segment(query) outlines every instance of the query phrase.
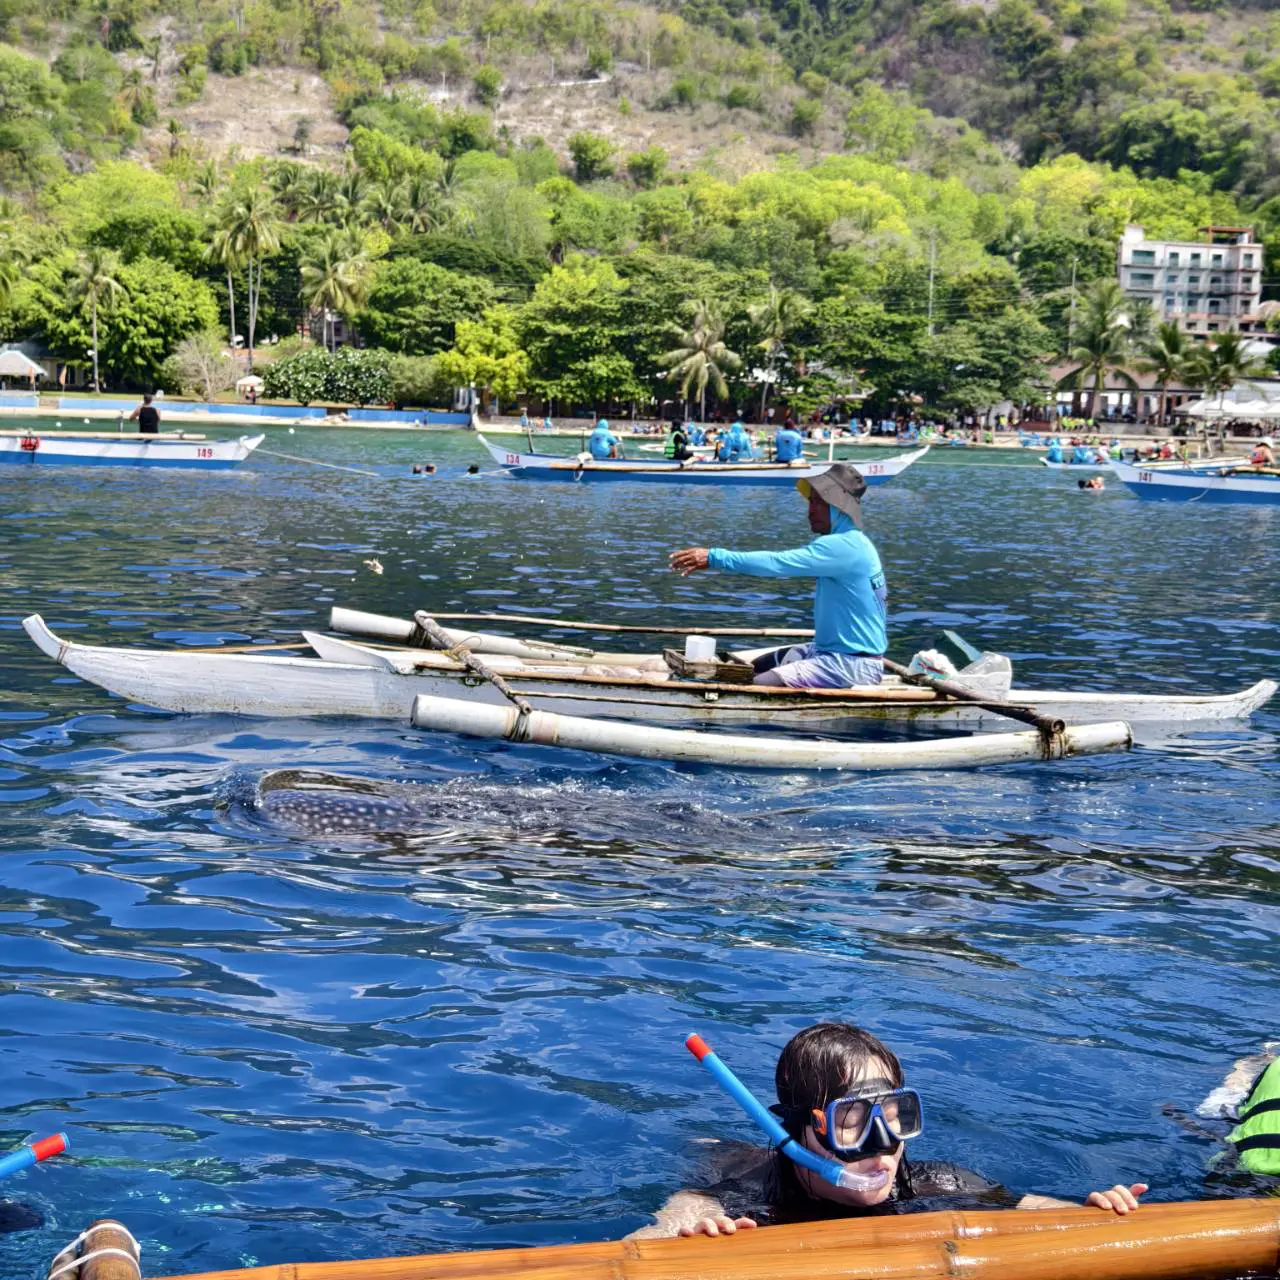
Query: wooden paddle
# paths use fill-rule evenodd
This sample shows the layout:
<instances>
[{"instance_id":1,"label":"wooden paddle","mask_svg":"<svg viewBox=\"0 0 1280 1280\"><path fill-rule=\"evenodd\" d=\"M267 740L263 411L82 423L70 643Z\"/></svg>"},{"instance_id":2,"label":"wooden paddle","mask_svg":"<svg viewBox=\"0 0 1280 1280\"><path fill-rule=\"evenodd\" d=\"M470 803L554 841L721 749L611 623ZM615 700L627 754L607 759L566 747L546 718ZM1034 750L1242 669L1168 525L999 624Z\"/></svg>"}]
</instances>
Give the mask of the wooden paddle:
<instances>
[{"instance_id":1,"label":"wooden paddle","mask_svg":"<svg viewBox=\"0 0 1280 1280\"><path fill-rule=\"evenodd\" d=\"M1030 708L999 700L994 700L967 686L954 681L911 672L908 668L886 657L882 660L886 669L897 675L906 683L931 689L954 700L972 704L1014 720L1033 726L1049 739L1061 733L1065 730L1065 722L1058 718L1044 716Z\"/></svg>"}]
</instances>

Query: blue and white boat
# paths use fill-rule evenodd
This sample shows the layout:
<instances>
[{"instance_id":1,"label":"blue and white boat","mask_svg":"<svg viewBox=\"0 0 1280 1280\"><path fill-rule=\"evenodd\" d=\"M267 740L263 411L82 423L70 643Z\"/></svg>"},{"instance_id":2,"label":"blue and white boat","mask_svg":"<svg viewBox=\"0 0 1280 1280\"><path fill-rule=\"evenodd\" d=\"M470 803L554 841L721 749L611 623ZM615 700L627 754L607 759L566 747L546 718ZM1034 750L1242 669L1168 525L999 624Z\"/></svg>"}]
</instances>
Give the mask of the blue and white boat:
<instances>
[{"instance_id":1,"label":"blue and white boat","mask_svg":"<svg viewBox=\"0 0 1280 1280\"><path fill-rule=\"evenodd\" d=\"M178 433L148 434L9 431L0 433L0 464L24 465L117 466L225 470L239 465L261 444L266 436L242 437L229 441L212 441L203 436Z\"/></svg>"},{"instance_id":2,"label":"blue and white boat","mask_svg":"<svg viewBox=\"0 0 1280 1280\"><path fill-rule=\"evenodd\" d=\"M1280 505L1280 472L1253 467L1242 461L1226 461L1201 466L1183 465L1133 465L1122 463L1113 464L1114 474L1141 499L1192 502Z\"/></svg>"},{"instance_id":3,"label":"blue and white boat","mask_svg":"<svg viewBox=\"0 0 1280 1280\"><path fill-rule=\"evenodd\" d=\"M695 459L685 462L651 459L595 459L586 454L566 456L514 451L493 445L478 432L478 438L497 464L517 477L575 482L634 481L674 484L755 486L770 485L793 485L798 480L811 478L827 471L832 462L790 464L762 462L719 463ZM888 482L928 453L928 446L914 451L885 458L848 461L870 485Z\"/></svg>"}]
</instances>

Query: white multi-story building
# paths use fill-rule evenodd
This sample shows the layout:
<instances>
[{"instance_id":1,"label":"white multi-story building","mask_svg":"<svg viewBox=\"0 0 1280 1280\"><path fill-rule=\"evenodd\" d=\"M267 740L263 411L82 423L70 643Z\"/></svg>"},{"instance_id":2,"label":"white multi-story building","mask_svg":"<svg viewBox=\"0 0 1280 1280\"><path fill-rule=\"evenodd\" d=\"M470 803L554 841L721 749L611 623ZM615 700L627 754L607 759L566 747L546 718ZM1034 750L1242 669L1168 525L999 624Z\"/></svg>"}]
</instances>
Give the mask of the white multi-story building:
<instances>
[{"instance_id":1,"label":"white multi-story building","mask_svg":"<svg viewBox=\"0 0 1280 1280\"><path fill-rule=\"evenodd\" d=\"M1262 288L1263 246L1253 240L1252 228L1216 226L1202 228L1202 241L1147 241L1141 225L1127 225L1118 250L1118 278L1128 295L1149 300L1160 320L1174 320L1191 335L1206 337L1214 333L1240 329L1261 336L1257 322Z\"/></svg>"}]
</instances>

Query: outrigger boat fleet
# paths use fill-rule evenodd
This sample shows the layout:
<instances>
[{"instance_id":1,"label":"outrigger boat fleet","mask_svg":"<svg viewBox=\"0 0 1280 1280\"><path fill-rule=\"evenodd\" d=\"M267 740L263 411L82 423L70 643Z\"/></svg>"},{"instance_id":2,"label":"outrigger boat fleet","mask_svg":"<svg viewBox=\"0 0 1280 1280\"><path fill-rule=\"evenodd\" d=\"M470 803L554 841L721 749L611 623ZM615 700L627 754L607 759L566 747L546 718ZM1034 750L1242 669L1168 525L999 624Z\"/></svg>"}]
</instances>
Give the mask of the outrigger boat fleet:
<instances>
[{"instance_id":1,"label":"outrigger boat fleet","mask_svg":"<svg viewBox=\"0 0 1280 1280\"><path fill-rule=\"evenodd\" d=\"M238 466L264 441L265 435L245 436L229 441L213 441L202 435L178 432L150 434L121 433L2 431L0 435L0 464L92 466L104 465L161 468L194 468L208 470L225 470Z\"/></svg>"},{"instance_id":2,"label":"outrigger boat fleet","mask_svg":"<svg viewBox=\"0 0 1280 1280\"><path fill-rule=\"evenodd\" d=\"M1131 725L1184 725L1246 718L1274 696L1278 684L1268 678L1231 694L1123 693L1015 688L1008 658L987 653L956 675L975 700L961 701L928 682L920 685L889 673L879 686L832 689L775 688L748 683L753 649L731 654L706 678L690 678L677 654L620 652L457 629L442 633L451 649L431 648L419 614L414 621L334 608L329 626L343 636L302 633L313 655L120 648L82 644L57 637L38 614L24 619L24 628L42 651L80 677L130 701L178 713L213 713L276 718L359 717L414 722L421 727L639 755L774 767L916 768L953 767L1125 748L1132 739ZM846 734L867 721L909 721L960 730L990 731L1008 723L1015 719L1055 722L1055 734L983 732L928 741L857 743ZM669 725L711 727L785 726L842 735L836 740L663 730ZM486 678L477 679L473 656L482 655ZM372 637L388 648L344 637ZM526 708L512 719L511 701Z\"/></svg>"}]
</instances>

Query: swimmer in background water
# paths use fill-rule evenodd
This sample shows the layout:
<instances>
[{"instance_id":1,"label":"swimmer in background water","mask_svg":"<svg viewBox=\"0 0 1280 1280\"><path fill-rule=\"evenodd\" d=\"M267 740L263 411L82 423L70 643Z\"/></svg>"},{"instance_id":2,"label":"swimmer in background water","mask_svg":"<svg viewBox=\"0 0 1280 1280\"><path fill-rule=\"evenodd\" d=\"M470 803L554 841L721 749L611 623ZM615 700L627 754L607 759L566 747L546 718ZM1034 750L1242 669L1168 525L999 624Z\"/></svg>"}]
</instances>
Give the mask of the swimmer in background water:
<instances>
[{"instance_id":1,"label":"swimmer in background water","mask_svg":"<svg viewBox=\"0 0 1280 1280\"><path fill-rule=\"evenodd\" d=\"M703 1192L681 1191L670 1197L657 1213L655 1224L633 1234L640 1237L719 1236L763 1225L901 1212L906 1201L937 1201L929 1207L1046 1208L1073 1203L1040 1196L1025 1196L1015 1202L1014 1195L976 1172L946 1161L907 1162L905 1144L923 1132L923 1107L918 1092L907 1087L899 1058L871 1033L847 1023L819 1023L798 1033L784 1048L774 1073L779 1103L771 1109L798 1143L820 1157L837 1159L865 1188L837 1187L776 1151L739 1153L734 1167L721 1169L723 1176ZM1136 1183L1089 1193L1083 1204L1121 1215L1137 1209L1148 1184Z\"/></svg>"}]
</instances>

